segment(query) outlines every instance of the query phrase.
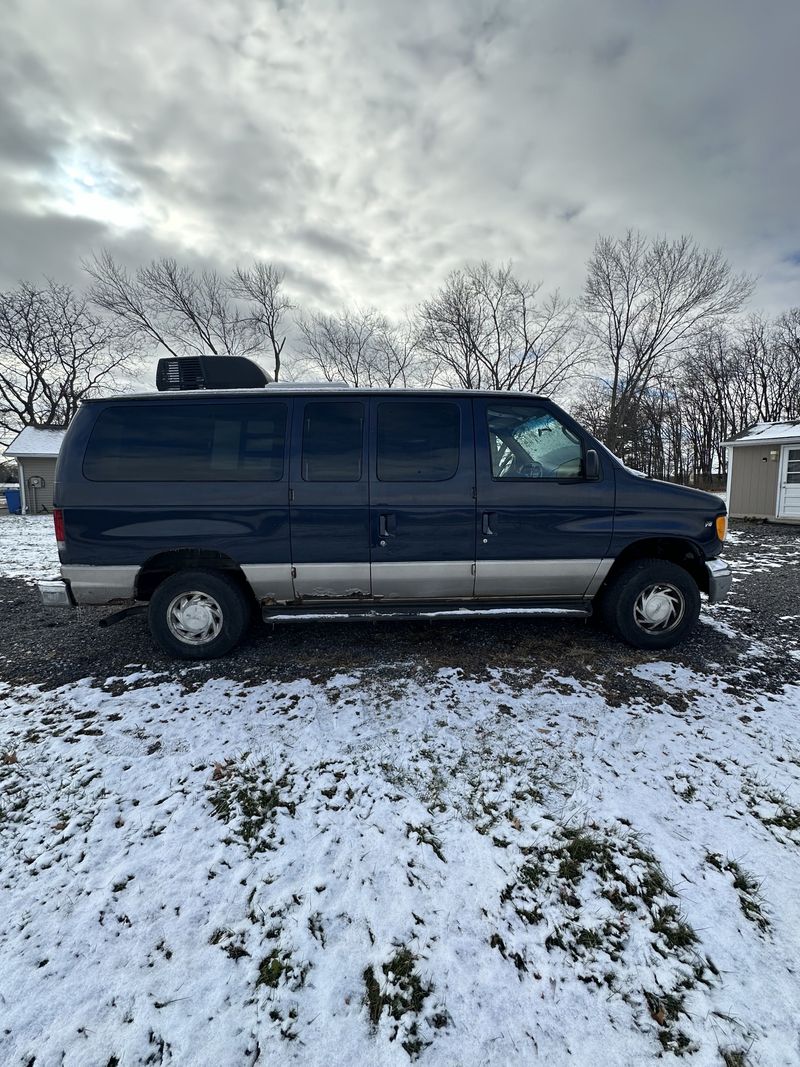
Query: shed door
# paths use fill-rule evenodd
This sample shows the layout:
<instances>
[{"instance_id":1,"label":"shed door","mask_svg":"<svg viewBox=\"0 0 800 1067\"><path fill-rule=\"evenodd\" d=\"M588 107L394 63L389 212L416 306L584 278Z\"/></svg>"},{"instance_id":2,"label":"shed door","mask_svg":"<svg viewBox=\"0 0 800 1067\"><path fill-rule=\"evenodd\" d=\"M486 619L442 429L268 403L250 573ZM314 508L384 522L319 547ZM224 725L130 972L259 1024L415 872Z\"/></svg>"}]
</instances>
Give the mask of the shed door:
<instances>
[{"instance_id":1,"label":"shed door","mask_svg":"<svg viewBox=\"0 0 800 1067\"><path fill-rule=\"evenodd\" d=\"M791 447L786 446L783 450L782 464L781 468L782 472L779 505L779 516L800 519L800 447L795 446Z\"/></svg>"}]
</instances>

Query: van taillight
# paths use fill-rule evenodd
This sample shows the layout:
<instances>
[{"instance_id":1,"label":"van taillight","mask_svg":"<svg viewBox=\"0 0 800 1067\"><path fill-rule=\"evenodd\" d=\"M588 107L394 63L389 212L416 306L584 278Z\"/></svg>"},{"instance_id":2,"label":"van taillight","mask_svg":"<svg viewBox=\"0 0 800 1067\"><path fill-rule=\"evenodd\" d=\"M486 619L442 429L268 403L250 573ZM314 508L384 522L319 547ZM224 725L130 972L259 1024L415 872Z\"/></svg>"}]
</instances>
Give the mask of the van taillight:
<instances>
[{"instance_id":1,"label":"van taillight","mask_svg":"<svg viewBox=\"0 0 800 1067\"><path fill-rule=\"evenodd\" d=\"M59 508L54 508L53 515L55 534L57 542L62 543L65 541L65 536L63 510Z\"/></svg>"}]
</instances>

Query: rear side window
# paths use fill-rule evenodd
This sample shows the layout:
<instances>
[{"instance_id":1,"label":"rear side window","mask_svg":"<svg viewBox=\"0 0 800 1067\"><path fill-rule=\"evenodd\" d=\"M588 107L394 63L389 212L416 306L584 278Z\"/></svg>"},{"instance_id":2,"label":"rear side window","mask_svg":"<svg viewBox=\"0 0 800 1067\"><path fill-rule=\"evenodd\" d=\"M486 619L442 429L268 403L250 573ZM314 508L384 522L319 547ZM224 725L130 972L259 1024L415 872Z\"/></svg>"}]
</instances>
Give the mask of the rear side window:
<instances>
[{"instance_id":1,"label":"rear side window","mask_svg":"<svg viewBox=\"0 0 800 1067\"><path fill-rule=\"evenodd\" d=\"M427 401L380 402L377 415L377 478L385 482L440 481L449 479L455 475L459 465L460 415L458 406L452 403Z\"/></svg>"},{"instance_id":2,"label":"rear side window","mask_svg":"<svg viewBox=\"0 0 800 1067\"><path fill-rule=\"evenodd\" d=\"M319 482L356 482L361 479L363 446L364 406L361 402L309 402L305 408L303 427L302 460L302 476L304 481Z\"/></svg>"},{"instance_id":3,"label":"rear side window","mask_svg":"<svg viewBox=\"0 0 800 1067\"><path fill-rule=\"evenodd\" d=\"M195 481L279 481L283 475L287 413L286 404L271 402L223 403L182 404L116 404L105 409L97 419L84 455L83 472L88 479L98 481L147 481L170 482Z\"/></svg>"}]
</instances>

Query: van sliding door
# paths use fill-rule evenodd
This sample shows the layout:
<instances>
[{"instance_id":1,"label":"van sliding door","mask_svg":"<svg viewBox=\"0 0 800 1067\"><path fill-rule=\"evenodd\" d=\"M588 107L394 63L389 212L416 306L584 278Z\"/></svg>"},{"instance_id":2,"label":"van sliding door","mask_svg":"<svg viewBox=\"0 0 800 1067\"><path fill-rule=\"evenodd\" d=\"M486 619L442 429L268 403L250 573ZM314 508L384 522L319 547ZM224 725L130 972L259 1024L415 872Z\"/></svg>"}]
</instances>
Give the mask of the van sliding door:
<instances>
[{"instance_id":1,"label":"van sliding door","mask_svg":"<svg viewBox=\"0 0 800 1067\"><path fill-rule=\"evenodd\" d=\"M362 599L370 597L369 512L369 489L367 468L366 405L362 399L328 398L318 395L295 398L290 475L290 515L294 591L296 600Z\"/></svg>"},{"instance_id":2,"label":"van sliding door","mask_svg":"<svg viewBox=\"0 0 800 1067\"><path fill-rule=\"evenodd\" d=\"M370 488L372 588L374 598L425 601L473 597L475 552L474 448L471 403L464 399L445 396L430 398L389 394L372 399L371 434L373 445Z\"/></svg>"}]
</instances>

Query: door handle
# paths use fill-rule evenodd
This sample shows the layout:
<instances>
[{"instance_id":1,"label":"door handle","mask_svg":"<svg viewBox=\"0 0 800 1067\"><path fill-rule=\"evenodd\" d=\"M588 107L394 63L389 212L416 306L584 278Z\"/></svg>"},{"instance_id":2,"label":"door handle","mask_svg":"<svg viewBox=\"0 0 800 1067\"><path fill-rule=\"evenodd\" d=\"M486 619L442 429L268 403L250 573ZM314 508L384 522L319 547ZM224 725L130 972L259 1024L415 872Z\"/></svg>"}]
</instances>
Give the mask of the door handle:
<instances>
[{"instance_id":1,"label":"door handle","mask_svg":"<svg viewBox=\"0 0 800 1067\"><path fill-rule=\"evenodd\" d=\"M396 517L393 513L379 514L379 536L382 540L389 536L393 536L396 525Z\"/></svg>"},{"instance_id":2,"label":"door handle","mask_svg":"<svg viewBox=\"0 0 800 1067\"><path fill-rule=\"evenodd\" d=\"M484 512L482 516L482 533L487 536L494 534L494 530L491 527L492 522L496 519L496 513L488 512Z\"/></svg>"}]
</instances>

